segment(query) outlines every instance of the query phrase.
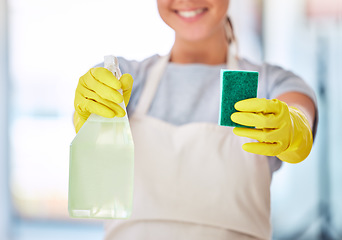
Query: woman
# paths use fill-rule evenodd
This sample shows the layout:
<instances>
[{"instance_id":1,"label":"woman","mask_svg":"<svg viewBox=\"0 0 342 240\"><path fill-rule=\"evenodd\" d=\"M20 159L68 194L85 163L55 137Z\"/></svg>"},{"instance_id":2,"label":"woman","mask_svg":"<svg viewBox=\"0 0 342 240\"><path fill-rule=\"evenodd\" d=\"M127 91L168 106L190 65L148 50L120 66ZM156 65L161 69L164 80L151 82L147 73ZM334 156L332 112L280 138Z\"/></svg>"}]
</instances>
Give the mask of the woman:
<instances>
[{"instance_id":1,"label":"woman","mask_svg":"<svg viewBox=\"0 0 342 240\"><path fill-rule=\"evenodd\" d=\"M104 68L99 67L91 69L81 77L76 91L74 123L77 132L92 112L105 117L123 116L124 112L117 104L124 99L126 103L135 144L135 175L133 216L128 220L108 221L106 225L106 239L267 239L271 238L270 213L270 182L272 172L279 168L282 161L294 163L304 160L310 152L312 144L312 128L315 122L316 110L314 93L300 78L280 68L266 64L258 66L234 55L234 35L226 16L230 0L157 0L160 16L175 32L175 41L169 55L162 57L156 55L139 62L119 59L122 72L127 72L118 80ZM255 126L256 128L236 128L233 135L233 128L218 126L220 89L219 74L221 68L251 70L259 72L258 98L239 102L235 106L240 112L232 115L232 120L243 125ZM115 90L123 88L123 97Z\"/></svg>"}]
</instances>

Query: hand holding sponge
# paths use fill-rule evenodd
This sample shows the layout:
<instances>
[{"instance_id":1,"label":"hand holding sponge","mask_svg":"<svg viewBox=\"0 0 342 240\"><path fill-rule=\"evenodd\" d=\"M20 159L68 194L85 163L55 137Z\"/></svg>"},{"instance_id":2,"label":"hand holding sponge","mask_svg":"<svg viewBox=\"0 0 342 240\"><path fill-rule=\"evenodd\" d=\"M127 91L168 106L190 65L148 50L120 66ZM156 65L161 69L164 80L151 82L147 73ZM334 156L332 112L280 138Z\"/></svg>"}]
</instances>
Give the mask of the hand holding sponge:
<instances>
[{"instance_id":1,"label":"hand holding sponge","mask_svg":"<svg viewBox=\"0 0 342 240\"><path fill-rule=\"evenodd\" d=\"M236 127L232 130L236 135L257 140L258 142L247 143L242 146L245 151L257 154L272 156L276 156L283 161L291 163L297 163L303 161L309 154L311 150L313 142L311 127L306 117L299 109L289 106L285 103L276 99L270 100L257 98L258 78L258 72L248 71L235 71L221 69L221 99L219 125L226 126Z\"/></svg>"},{"instance_id":2,"label":"hand holding sponge","mask_svg":"<svg viewBox=\"0 0 342 240\"><path fill-rule=\"evenodd\" d=\"M258 140L258 142L247 143L243 145L243 149L248 152L270 156L277 156L280 160L291 163L297 163L303 161L309 154L312 148L313 140L310 124L304 114L297 108L289 106L285 103L276 99L271 100L265 99L252 98L236 102L235 107L239 112L233 113L231 116L232 121L239 124L256 128L234 128L233 133L239 136L246 137Z\"/></svg>"}]
</instances>

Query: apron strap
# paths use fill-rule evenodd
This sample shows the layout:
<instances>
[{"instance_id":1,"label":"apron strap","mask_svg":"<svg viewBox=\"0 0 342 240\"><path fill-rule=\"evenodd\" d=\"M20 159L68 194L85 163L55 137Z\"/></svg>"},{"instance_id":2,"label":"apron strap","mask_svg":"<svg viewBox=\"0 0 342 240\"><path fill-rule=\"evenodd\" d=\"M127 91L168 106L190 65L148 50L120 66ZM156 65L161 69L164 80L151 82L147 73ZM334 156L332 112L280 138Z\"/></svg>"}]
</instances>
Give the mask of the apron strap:
<instances>
[{"instance_id":1,"label":"apron strap","mask_svg":"<svg viewBox=\"0 0 342 240\"><path fill-rule=\"evenodd\" d=\"M147 78L145 82L145 85L142 92L135 111L135 114L143 115L147 114L148 111L155 94L156 91L165 69L170 58L170 54L163 56L159 59L157 61L152 67L147 75Z\"/></svg>"},{"instance_id":2,"label":"apron strap","mask_svg":"<svg viewBox=\"0 0 342 240\"><path fill-rule=\"evenodd\" d=\"M234 70L238 70L239 68L239 63L238 48L237 43L236 41L232 41L229 46L227 54L227 69Z\"/></svg>"}]
</instances>

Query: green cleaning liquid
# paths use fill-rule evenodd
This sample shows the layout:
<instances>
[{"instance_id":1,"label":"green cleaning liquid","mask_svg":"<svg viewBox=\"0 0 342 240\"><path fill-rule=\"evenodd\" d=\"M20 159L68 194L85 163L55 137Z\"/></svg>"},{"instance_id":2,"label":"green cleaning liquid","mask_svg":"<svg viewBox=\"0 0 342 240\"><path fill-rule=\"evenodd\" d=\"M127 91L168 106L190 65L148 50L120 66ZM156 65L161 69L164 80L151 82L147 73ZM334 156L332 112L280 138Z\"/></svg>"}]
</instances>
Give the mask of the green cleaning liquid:
<instances>
[{"instance_id":1,"label":"green cleaning liquid","mask_svg":"<svg viewBox=\"0 0 342 240\"><path fill-rule=\"evenodd\" d=\"M70 216L78 218L127 218L131 215L133 198L134 152L134 145L127 115L122 118L115 117L111 119L91 114L72 142L70 148L69 185L68 207ZM117 59L110 58L109 60L105 58L105 67L113 72L118 77L122 76L117 66ZM114 62L114 66L109 64Z\"/></svg>"}]
</instances>

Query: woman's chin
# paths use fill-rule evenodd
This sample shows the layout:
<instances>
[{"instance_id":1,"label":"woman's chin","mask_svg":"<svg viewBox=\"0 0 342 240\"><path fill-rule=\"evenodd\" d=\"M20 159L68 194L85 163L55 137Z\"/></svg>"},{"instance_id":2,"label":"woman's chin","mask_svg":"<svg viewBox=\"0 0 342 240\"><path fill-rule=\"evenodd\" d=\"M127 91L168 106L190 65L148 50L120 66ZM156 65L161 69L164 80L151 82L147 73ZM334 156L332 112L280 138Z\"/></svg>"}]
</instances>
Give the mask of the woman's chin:
<instances>
[{"instance_id":1,"label":"woman's chin","mask_svg":"<svg viewBox=\"0 0 342 240\"><path fill-rule=\"evenodd\" d=\"M193 31L187 31L186 33L182 34L176 34L176 39L182 40L188 42L192 42L194 43L203 41L208 38L208 35L201 32L196 31L192 32Z\"/></svg>"}]
</instances>

